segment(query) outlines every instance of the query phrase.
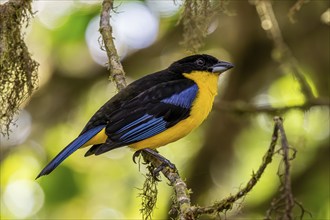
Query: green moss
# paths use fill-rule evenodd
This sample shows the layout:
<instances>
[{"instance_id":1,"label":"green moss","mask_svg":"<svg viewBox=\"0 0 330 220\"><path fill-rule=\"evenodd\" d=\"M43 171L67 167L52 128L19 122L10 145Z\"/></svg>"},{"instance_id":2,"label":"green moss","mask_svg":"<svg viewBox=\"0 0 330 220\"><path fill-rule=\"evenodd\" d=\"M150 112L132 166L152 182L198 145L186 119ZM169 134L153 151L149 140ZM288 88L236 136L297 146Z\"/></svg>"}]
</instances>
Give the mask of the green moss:
<instances>
[{"instance_id":1,"label":"green moss","mask_svg":"<svg viewBox=\"0 0 330 220\"><path fill-rule=\"evenodd\" d=\"M157 185L158 182L157 181L152 175L152 171L150 171L150 172L146 174L146 179L143 186L142 193L141 192L139 196L142 198L142 207L140 210L140 211L142 215L142 219L146 220L148 219L152 219L152 214L154 209L156 205L158 192ZM148 165L148 169L152 169L151 165Z\"/></svg>"},{"instance_id":2,"label":"green moss","mask_svg":"<svg viewBox=\"0 0 330 220\"><path fill-rule=\"evenodd\" d=\"M210 23L215 11L215 7L212 7L211 0L206 0L202 1L198 0L192 0L188 1L185 1L183 11L179 22L183 25L183 40L181 43L185 48L187 50L191 53L197 53L204 43L204 40L207 34L207 30L209 27Z\"/></svg>"},{"instance_id":3,"label":"green moss","mask_svg":"<svg viewBox=\"0 0 330 220\"><path fill-rule=\"evenodd\" d=\"M9 133L9 126L12 121L14 114L18 111L19 107L31 94L37 86L38 79L37 75L38 63L32 59L25 43L24 43L22 31L21 31L23 24L27 25L29 18L32 14L31 7L31 0L27 1L10 1L0 6L0 27L1 31L0 38L0 51L1 55L0 64L1 69L0 76L0 101L1 105L0 112L0 116L1 134L4 135Z\"/></svg>"}]
</instances>

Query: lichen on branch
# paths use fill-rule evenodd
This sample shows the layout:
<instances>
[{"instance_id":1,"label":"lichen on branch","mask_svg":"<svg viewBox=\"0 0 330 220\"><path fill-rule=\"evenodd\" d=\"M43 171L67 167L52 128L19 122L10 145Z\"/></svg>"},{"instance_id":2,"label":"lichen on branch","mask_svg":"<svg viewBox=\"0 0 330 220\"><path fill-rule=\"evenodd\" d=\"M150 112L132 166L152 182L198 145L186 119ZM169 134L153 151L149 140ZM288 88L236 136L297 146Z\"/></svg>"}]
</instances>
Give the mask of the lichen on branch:
<instances>
[{"instance_id":1,"label":"lichen on branch","mask_svg":"<svg viewBox=\"0 0 330 220\"><path fill-rule=\"evenodd\" d=\"M185 0L183 7L183 11L179 20L179 22L183 27L183 39L181 43L188 52L193 53L197 53L204 44L204 40L207 35L208 29L215 11L215 9L212 5L212 0Z\"/></svg>"},{"instance_id":2,"label":"lichen on branch","mask_svg":"<svg viewBox=\"0 0 330 220\"><path fill-rule=\"evenodd\" d=\"M32 59L24 40L22 30L23 24L27 25L29 19L32 14L31 4L32 0L18 0L9 2L0 5L0 28L1 32L0 37L0 54L1 52L0 64L1 69L0 76L0 101L1 105L0 112L0 133L3 135L9 135L9 128L15 114L19 109L20 105L28 98L37 87L38 83L38 79L37 72L39 64L34 60Z\"/></svg>"},{"instance_id":3,"label":"lichen on branch","mask_svg":"<svg viewBox=\"0 0 330 220\"><path fill-rule=\"evenodd\" d=\"M100 22L100 26L99 30L102 36L103 41L105 49L107 53L108 59L108 68L110 72L110 79L114 81L118 90L119 91L126 87L127 83L126 85L125 73L122 66L121 62L114 44L112 33L112 28L110 24L110 13L112 9L113 11L113 0L104 0L102 4Z\"/></svg>"}]
</instances>

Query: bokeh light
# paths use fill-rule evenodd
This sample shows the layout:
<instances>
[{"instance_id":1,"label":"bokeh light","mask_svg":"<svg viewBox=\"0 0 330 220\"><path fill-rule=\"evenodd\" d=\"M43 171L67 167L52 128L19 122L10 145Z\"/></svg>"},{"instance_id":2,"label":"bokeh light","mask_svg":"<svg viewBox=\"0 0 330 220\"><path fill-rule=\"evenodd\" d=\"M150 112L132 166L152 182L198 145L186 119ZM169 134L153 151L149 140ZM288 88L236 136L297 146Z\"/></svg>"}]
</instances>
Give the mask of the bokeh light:
<instances>
[{"instance_id":1,"label":"bokeh light","mask_svg":"<svg viewBox=\"0 0 330 220\"><path fill-rule=\"evenodd\" d=\"M113 32L114 42L119 55L123 59L128 54L133 51L147 47L154 43L157 37L159 26L159 19L149 9L144 3L132 1L126 1L116 7L116 13L112 15L110 21L113 28ZM97 16L91 20L86 31L85 38L91 54L95 62L99 63L100 65L104 65L107 61L106 52L100 48L100 33L98 32L99 26L99 16Z\"/></svg>"},{"instance_id":2,"label":"bokeh light","mask_svg":"<svg viewBox=\"0 0 330 220\"><path fill-rule=\"evenodd\" d=\"M175 1L167 0L161 0L163 1L157 0L147 0L146 3L151 10L159 15L163 17L169 17L175 15L178 11L183 3L183 0L178 0L174 2Z\"/></svg>"},{"instance_id":3,"label":"bokeh light","mask_svg":"<svg viewBox=\"0 0 330 220\"><path fill-rule=\"evenodd\" d=\"M69 14L71 10L74 5L74 1L67 0L59 2L55 1L33 1L33 9L37 11L38 11L37 16L37 17L42 24L49 29L53 29L57 28L61 26L66 22L68 17L64 15Z\"/></svg>"},{"instance_id":4,"label":"bokeh light","mask_svg":"<svg viewBox=\"0 0 330 220\"><path fill-rule=\"evenodd\" d=\"M1 135L0 136L0 146L1 148L18 145L23 143L28 137L31 132L31 128L32 120L30 114L30 113L25 110L22 110L14 117L13 122L15 123L10 124L10 129L11 131L8 138Z\"/></svg>"},{"instance_id":5,"label":"bokeh light","mask_svg":"<svg viewBox=\"0 0 330 220\"><path fill-rule=\"evenodd\" d=\"M10 182L6 187L2 199L5 206L11 214L17 218L27 218L37 213L42 206L44 202L44 195L43 191L39 185L39 184L32 180L17 180Z\"/></svg>"}]
</instances>

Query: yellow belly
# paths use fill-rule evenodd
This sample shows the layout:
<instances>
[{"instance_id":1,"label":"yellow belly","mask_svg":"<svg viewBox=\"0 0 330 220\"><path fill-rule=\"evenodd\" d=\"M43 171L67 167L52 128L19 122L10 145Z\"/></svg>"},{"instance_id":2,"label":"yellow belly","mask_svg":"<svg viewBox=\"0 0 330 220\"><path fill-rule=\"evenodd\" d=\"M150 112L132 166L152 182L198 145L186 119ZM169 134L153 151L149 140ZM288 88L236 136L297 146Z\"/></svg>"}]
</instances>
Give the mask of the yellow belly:
<instances>
[{"instance_id":1,"label":"yellow belly","mask_svg":"<svg viewBox=\"0 0 330 220\"><path fill-rule=\"evenodd\" d=\"M152 149L163 146L167 144L175 141L185 136L200 125L206 118L211 111L214 99L217 93L218 75L206 72L195 71L189 74L182 74L187 78L193 80L197 85L199 89L198 90L197 96L193 103L190 113L189 117L181 121L174 126L170 128L165 131L145 140L132 144L129 147L133 148L134 150L138 150L146 148L152 148Z\"/></svg>"}]
</instances>

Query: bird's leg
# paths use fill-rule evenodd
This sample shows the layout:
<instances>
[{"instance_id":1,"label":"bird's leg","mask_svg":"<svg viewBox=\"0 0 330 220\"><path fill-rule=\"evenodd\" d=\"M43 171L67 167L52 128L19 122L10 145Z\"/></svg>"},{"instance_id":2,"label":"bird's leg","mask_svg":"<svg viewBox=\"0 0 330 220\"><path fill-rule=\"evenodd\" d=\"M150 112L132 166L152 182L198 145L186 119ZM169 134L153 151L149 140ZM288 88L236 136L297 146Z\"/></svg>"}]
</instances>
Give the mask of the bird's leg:
<instances>
[{"instance_id":1,"label":"bird's leg","mask_svg":"<svg viewBox=\"0 0 330 220\"><path fill-rule=\"evenodd\" d=\"M142 152L150 155L154 157L162 163L155 169L152 172L153 177L158 180L157 177L158 176L160 171L162 171L165 167L169 167L170 169L177 170L174 164L172 163L167 159L161 155L155 150L149 149L150 148L146 148L135 152L133 156L133 160L136 164L135 159L135 158L139 156Z\"/></svg>"},{"instance_id":2,"label":"bird's leg","mask_svg":"<svg viewBox=\"0 0 330 220\"><path fill-rule=\"evenodd\" d=\"M169 160L158 153L158 151L147 148L143 150L145 151L143 152L146 152L152 155L162 162L161 166L163 166L163 168L167 166L172 169L175 170L176 170L176 168L174 164L169 161Z\"/></svg>"}]
</instances>

